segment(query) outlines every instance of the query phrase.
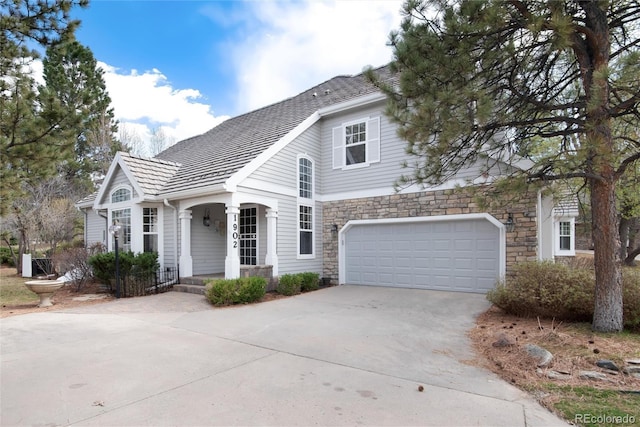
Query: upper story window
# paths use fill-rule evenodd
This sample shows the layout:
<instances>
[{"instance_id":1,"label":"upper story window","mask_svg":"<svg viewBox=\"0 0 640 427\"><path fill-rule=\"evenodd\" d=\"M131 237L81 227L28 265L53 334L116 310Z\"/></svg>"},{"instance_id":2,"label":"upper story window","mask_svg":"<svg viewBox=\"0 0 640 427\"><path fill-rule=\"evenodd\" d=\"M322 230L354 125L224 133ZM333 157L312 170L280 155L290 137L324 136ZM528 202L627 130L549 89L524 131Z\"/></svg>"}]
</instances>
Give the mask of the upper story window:
<instances>
[{"instance_id":1,"label":"upper story window","mask_svg":"<svg viewBox=\"0 0 640 427\"><path fill-rule=\"evenodd\" d=\"M298 258L314 258L314 164L311 159L303 155L298 155L298 237L297 241L298 247Z\"/></svg>"},{"instance_id":2,"label":"upper story window","mask_svg":"<svg viewBox=\"0 0 640 427\"><path fill-rule=\"evenodd\" d=\"M111 194L111 202L114 203L129 201L131 198L131 190L130 190L126 188L120 188L116 190Z\"/></svg>"},{"instance_id":3,"label":"upper story window","mask_svg":"<svg viewBox=\"0 0 640 427\"><path fill-rule=\"evenodd\" d=\"M333 129L333 169L345 169L359 167L365 167L372 163L380 162L380 120L378 116L374 118L366 118L346 123Z\"/></svg>"},{"instance_id":4,"label":"upper story window","mask_svg":"<svg viewBox=\"0 0 640 427\"><path fill-rule=\"evenodd\" d=\"M300 157L298 161L299 195L298 193L299 197L309 199L313 199L313 164L311 160L304 157Z\"/></svg>"}]
</instances>

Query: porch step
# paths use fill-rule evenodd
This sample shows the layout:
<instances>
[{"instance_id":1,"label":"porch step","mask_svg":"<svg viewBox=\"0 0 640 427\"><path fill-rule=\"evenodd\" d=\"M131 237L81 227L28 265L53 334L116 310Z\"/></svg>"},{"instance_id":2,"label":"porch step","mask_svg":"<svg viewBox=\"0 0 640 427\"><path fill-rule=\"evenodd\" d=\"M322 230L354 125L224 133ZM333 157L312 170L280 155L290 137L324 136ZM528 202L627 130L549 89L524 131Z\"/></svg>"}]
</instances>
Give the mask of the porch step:
<instances>
[{"instance_id":1,"label":"porch step","mask_svg":"<svg viewBox=\"0 0 640 427\"><path fill-rule=\"evenodd\" d=\"M178 284L173 286L172 290L174 291L205 295L205 289L206 289L204 285L194 284Z\"/></svg>"}]
</instances>

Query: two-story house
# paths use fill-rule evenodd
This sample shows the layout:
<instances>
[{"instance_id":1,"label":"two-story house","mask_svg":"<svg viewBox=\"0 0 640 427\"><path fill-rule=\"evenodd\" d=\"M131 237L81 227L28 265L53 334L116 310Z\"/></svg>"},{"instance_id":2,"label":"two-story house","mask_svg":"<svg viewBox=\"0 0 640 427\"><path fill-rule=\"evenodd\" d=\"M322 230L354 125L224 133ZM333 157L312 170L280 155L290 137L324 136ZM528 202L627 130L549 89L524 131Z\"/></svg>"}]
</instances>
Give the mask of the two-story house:
<instances>
[{"instance_id":1,"label":"two-story house","mask_svg":"<svg viewBox=\"0 0 640 427\"><path fill-rule=\"evenodd\" d=\"M123 250L158 252L162 267L179 267L180 277L223 273L228 278L239 277L243 270L265 265L275 278L286 273L313 271L335 283L423 288L486 293L514 262L574 254L574 210L558 210L548 198L536 193L506 207L482 211L472 196L453 188L490 183L493 172L481 164L469 166L452 181L435 188L408 187L396 192L394 184L404 171L402 165L407 159L404 142L397 135L395 127L384 115L385 97L361 75L335 77L296 96L228 120L201 135L179 142L153 158L142 158L118 152L98 192L77 204L85 213L85 243L102 242L112 251L114 243L108 227L117 221L121 227L119 242Z\"/></svg>"}]
</instances>

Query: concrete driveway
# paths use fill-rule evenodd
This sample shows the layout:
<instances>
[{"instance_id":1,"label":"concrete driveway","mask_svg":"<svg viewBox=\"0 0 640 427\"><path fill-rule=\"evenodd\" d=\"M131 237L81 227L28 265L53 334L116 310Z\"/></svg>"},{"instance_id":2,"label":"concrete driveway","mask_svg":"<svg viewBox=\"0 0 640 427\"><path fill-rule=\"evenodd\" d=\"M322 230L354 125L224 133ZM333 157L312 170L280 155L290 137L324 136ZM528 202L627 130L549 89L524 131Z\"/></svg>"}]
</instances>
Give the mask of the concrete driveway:
<instances>
[{"instance_id":1,"label":"concrete driveway","mask_svg":"<svg viewBox=\"0 0 640 427\"><path fill-rule=\"evenodd\" d=\"M489 307L483 295L374 287L341 286L262 304L230 308L211 309L202 296L175 292L142 298L127 299L65 311L31 314L1 319L1 426L52 426L63 425L136 426L281 425L446 425L521 426L568 425L537 404L529 396L490 373L464 362L473 357L465 332L473 326L473 317Z\"/></svg>"}]
</instances>

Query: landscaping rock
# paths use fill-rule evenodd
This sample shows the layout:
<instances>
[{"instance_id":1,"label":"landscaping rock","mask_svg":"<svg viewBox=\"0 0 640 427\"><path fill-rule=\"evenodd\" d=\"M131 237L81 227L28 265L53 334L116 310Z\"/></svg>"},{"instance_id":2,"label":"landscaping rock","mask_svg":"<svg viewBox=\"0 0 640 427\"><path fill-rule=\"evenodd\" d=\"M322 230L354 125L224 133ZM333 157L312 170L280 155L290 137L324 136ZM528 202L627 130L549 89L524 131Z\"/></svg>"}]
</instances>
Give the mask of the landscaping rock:
<instances>
[{"instance_id":1,"label":"landscaping rock","mask_svg":"<svg viewBox=\"0 0 640 427\"><path fill-rule=\"evenodd\" d=\"M532 357L536 362L538 367L544 367L549 366L553 359L553 355L547 350L543 348L533 344L525 344L524 348L528 355Z\"/></svg>"},{"instance_id":2,"label":"landscaping rock","mask_svg":"<svg viewBox=\"0 0 640 427\"><path fill-rule=\"evenodd\" d=\"M627 366L623 368L623 372L627 374L636 374L636 373L640 374L640 365L630 365L632 366Z\"/></svg>"},{"instance_id":3,"label":"landscaping rock","mask_svg":"<svg viewBox=\"0 0 640 427\"><path fill-rule=\"evenodd\" d=\"M572 378L572 376L571 375L567 373L551 370L546 373L547 378L557 380L568 380Z\"/></svg>"},{"instance_id":4,"label":"landscaping rock","mask_svg":"<svg viewBox=\"0 0 640 427\"><path fill-rule=\"evenodd\" d=\"M629 359L625 360L625 363L635 365L640 365L640 359Z\"/></svg>"},{"instance_id":5,"label":"landscaping rock","mask_svg":"<svg viewBox=\"0 0 640 427\"><path fill-rule=\"evenodd\" d=\"M610 370L615 371L619 371L619 369L615 364L614 362L610 360L606 360L602 359L603 360L598 360L596 363L597 366L601 368Z\"/></svg>"},{"instance_id":6,"label":"landscaping rock","mask_svg":"<svg viewBox=\"0 0 640 427\"><path fill-rule=\"evenodd\" d=\"M505 334L501 334L498 338L492 345L493 347L500 348L513 346L514 344Z\"/></svg>"},{"instance_id":7,"label":"landscaping rock","mask_svg":"<svg viewBox=\"0 0 640 427\"><path fill-rule=\"evenodd\" d=\"M582 379L587 379L594 380L598 381L607 380L607 378L606 374L600 372L592 371L580 371L578 376Z\"/></svg>"}]
</instances>

